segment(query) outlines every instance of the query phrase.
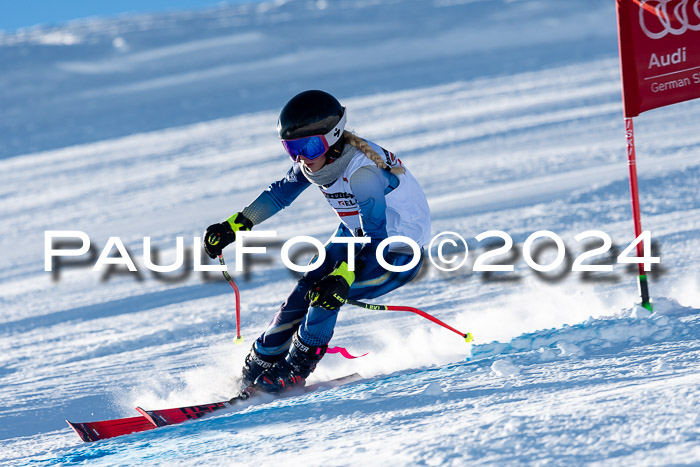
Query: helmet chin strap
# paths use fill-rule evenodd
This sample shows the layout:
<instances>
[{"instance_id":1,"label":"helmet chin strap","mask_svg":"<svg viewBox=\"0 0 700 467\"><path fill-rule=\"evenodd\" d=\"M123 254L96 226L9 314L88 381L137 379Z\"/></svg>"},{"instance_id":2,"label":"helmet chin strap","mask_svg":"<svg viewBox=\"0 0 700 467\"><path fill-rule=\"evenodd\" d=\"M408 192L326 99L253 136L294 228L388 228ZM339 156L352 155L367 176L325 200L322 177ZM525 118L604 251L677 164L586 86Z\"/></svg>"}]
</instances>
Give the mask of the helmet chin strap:
<instances>
[{"instance_id":1,"label":"helmet chin strap","mask_svg":"<svg viewBox=\"0 0 700 467\"><path fill-rule=\"evenodd\" d=\"M331 146L326 154L327 154L327 160L325 165L331 163L341 156L345 147L345 139L341 137L338 141Z\"/></svg>"}]
</instances>

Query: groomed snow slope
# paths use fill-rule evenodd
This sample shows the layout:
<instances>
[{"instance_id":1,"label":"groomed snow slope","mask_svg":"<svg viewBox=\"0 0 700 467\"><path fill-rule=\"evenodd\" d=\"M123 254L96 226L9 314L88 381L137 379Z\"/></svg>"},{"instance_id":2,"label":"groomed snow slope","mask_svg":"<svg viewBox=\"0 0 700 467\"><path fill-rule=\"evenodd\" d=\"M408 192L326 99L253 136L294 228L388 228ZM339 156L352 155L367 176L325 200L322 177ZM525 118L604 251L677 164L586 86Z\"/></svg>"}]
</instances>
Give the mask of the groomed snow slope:
<instances>
[{"instance_id":1,"label":"groomed snow slope","mask_svg":"<svg viewBox=\"0 0 700 467\"><path fill-rule=\"evenodd\" d=\"M603 230L623 249L633 240L628 194L613 5L606 0L565 7L555 0L511 2L281 2L203 12L79 22L58 28L0 36L0 54L8 71L0 82L0 98L8 110L0 120L5 159L0 160L0 394L0 464L222 464L297 460L309 465L589 463L656 465L699 462L700 214L699 103L691 102L657 110L635 119L643 224L652 234L662 261L649 280L656 313L637 307L635 279L623 267L591 277L565 271L538 275L515 255L516 271L503 277L470 272L482 246L473 237L487 230L506 230L520 247L532 232L549 229L563 238L573 258L585 250L573 237L586 230ZM318 367L313 382L359 371L366 379L349 386L230 411L191 423L84 445L64 423L137 415L133 407L159 408L228 398L249 344L261 332L295 280L272 247L268 263L253 266L250 276L235 275L242 292L245 346L233 345L233 293L216 273L208 283L197 273L166 283L143 268L141 238L151 236L165 264L174 259L175 237L184 236L186 245L207 226L246 206L268 183L283 175L290 164L275 136L276 113L287 98L305 88L324 88L336 94L348 108L349 128L397 153L422 183L431 205L434 234L451 229L467 238L471 251L466 267L449 274L429 268L418 280L378 301L417 306L476 337L473 346L413 315L344 308L332 343L369 356L350 361L329 354ZM115 274L104 280L87 267L64 269L56 282L44 269L44 230L83 230L99 252L110 236L119 236L133 254L142 276ZM338 222L320 195L310 188L294 205L259 228L277 231L280 241L302 233L326 240ZM19 105L23 92L35 98L34 106ZM333 72L309 66L318 56Z\"/></svg>"}]
</instances>

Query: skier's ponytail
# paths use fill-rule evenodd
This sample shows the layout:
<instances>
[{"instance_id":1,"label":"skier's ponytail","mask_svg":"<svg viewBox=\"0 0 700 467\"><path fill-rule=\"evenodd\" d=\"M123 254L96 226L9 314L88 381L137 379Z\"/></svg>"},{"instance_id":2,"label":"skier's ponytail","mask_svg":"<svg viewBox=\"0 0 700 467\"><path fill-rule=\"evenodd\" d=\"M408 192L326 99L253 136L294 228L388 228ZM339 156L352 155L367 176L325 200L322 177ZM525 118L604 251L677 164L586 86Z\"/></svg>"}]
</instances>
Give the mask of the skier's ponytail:
<instances>
[{"instance_id":1,"label":"skier's ponytail","mask_svg":"<svg viewBox=\"0 0 700 467\"><path fill-rule=\"evenodd\" d=\"M388 169L387 165L381 156L375 151L371 147L367 142L345 129L343 136L345 142L359 149L364 153L366 157L373 161L380 169ZM396 175L403 174L405 173L405 168L398 166L390 167L390 171Z\"/></svg>"}]
</instances>

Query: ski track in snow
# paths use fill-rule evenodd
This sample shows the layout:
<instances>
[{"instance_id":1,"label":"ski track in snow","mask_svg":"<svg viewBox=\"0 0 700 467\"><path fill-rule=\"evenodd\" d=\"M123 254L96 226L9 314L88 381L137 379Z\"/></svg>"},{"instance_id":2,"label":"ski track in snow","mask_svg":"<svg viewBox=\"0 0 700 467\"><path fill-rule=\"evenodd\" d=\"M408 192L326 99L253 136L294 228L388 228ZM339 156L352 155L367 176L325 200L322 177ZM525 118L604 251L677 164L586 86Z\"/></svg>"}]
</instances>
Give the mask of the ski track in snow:
<instances>
[{"instance_id":1,"label":"ski track in snow","mask_svg":"<svg viewBox=\"0 0 700 467\"><path fill-rule=\"evenodd\" d=\"M699 102L685 103L643 114L635 123L643 224L658 245L663 262L649 275L655 313L636 307L636 280L621 266L585 281L579 272L541 278L515 257L516 272L490 278L470 270L482 247L473 237L487 230L506 230L520 247L530 233L545 229L560 234L574 257L583 251L573 236L587 230L603 230L622 249L632 241L614 18L610 2L564 9L554 0L510 2L403 2L337 3L348 15L321 48L307 32L290 40L290 53L280 55L273 41L303 16L310 24L331 13L297 1L220 8L216 11L75 22L62 27L0 36L0 55L18 65L0 80L0 99L8 109L0 124L3 152L14 157L0 159L0 369L0 461L3 465L142 464L172 465L285 462L292 456L312 465L437 465L547 463L648 465L700 463L700 272L700 167ZM470 258L463 270L447 275L431 268L412 284L381 298L380 303L415 305L476 337L473 346L413 315L344 308L332 343L369 356L351 361L329 354L309 382L360 372L366 379L348 386L216 414L198 421L84 445L63 421L87 421L136 415L132 407L160 408L228 399L249 344L264 328L295 280L272 247L269 264L255 264L249 278L236 274L241 291L244 346L233 345L233 294L216 273L165 283L143 268L141 238L151 236L164 265L175 260L175 237L184 237L186 248L205 226L240 209L289 167L274 128L280 104L305 87L327 87L348 106L349 128L395 152L419 179L431 204L434 234L451 229L468 239ZM99 252L112 234L122 238L141 270L141 280L123 274L104 279L86 267L64 269L56 282L44 270L44 230L83 230ZM325 241L338 222L318 194L309 189L289 208L260 227L284 240L302 232ZM279 73L321 56L342 67L338 82ZM34 130L26 126L33 113L14 104L11 87L24 96L44 96ZM122 105L151 112L158 108L160 121L123 121ZM216 106L233 76L240 79L236 106L226 97ZM181 98L191 104L188 120L166 105ZM371 69L355 82L346 75L359 61ZM124 38L129 47L115 51L105 30ZM75 117L70 100L96 103ZM43 78L36 70L45 60L57 73ZM405 7L405 23L388 20L397 7ZM82 130L58 135L61 119ZM256 104L242 94L246 91L262 96ZM43 55L52 46L58 60ZM386 36L374 29L384 20ZM34 132L22 150L19 140Z\"/></svg>"}]
</instances>

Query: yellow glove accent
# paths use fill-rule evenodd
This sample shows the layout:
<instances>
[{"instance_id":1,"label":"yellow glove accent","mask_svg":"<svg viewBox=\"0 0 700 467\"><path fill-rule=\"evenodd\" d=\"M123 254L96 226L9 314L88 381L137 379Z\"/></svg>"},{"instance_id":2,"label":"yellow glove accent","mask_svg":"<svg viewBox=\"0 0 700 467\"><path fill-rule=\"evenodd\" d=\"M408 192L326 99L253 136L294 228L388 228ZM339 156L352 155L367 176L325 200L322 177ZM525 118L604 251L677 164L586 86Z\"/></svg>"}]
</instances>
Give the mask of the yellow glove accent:
<instances>
[{"instance_id":1,"label":"yellow glove accent","mask_svg":"<svg viewBox=\"0 0 700 467\"><path fill-rule=\"evenodd\" d=\"M348 270L348 266L346 262L343 261L334 271L329 274L329 276L341 276L347 282L349 286L353 286L352 285L355 279L355 273Z\"/></svg>"},{"instance_id":2,"label":"yellow glove accent","mask_svg":"<svg viewBox=\"0 0 700 467\"><path fill-rule=\"evenodd\" d=\"M244 216L241 212L237 212L228 218L227 221L231 227L234 233L241 230L246 231L250 231L253 225L251 221Z\"/></svg>"}]
</instances>

